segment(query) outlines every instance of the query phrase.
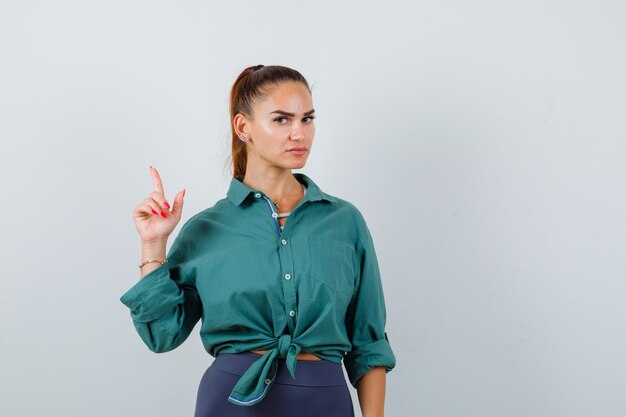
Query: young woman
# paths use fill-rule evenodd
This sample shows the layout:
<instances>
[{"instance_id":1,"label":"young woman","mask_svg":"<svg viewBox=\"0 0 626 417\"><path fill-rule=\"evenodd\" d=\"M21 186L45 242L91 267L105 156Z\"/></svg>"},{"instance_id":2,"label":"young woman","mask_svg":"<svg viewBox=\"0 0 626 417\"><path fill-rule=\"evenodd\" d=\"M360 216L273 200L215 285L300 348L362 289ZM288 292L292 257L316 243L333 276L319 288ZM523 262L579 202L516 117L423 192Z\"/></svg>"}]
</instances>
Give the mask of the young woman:
<instances>
[{"instance_id":1,"label":"young woman","mask_svg":"<svg viewBox=\"0 0 626 417\"><path fill-rule=\"evenodd\" d=\"M171 351L183 343L202 317L200 336L206 351L215 358L204 374L198 387L195 417L231 416L354 417L354 408L342 368L344 363L350 384L356 388L363 417L383 417L386 375L397 363L385 330L386 314L383 290L372 236L360 211L346 200L327 194L308 175L291 172L304 166L311 151L315 132L315 114L309 84L299 72L288 67L260 65L243 70L231 90L231 110L233 176L226 196L184 223L166 256L166 240L181 219L185 189L177 193L170 208L158 171L150 166L154 189L133 213L142 246L141 279L119 299L129 308L136 330L151 352Z\"/></svg>"}]
</instances>

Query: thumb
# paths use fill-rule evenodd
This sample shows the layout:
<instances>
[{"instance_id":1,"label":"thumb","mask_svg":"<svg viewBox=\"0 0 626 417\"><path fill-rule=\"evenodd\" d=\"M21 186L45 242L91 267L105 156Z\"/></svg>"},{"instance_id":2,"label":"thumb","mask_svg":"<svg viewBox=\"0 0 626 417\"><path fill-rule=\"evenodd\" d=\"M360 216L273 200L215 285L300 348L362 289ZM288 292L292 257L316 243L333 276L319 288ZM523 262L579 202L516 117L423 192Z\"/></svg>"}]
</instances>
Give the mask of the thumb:
<instances>
[{"instance_id":1,"label":"thumb","mask_svg":"<svg viewBox=\"0 0 626 417\"><path fill-rule=\"evenodd\" d=\"M184 206L184 202L185 188L177 193L174 199L172 208L171 212L176 218L180 218L182 214L183 204Z\"/></svg>"}]
</instances>

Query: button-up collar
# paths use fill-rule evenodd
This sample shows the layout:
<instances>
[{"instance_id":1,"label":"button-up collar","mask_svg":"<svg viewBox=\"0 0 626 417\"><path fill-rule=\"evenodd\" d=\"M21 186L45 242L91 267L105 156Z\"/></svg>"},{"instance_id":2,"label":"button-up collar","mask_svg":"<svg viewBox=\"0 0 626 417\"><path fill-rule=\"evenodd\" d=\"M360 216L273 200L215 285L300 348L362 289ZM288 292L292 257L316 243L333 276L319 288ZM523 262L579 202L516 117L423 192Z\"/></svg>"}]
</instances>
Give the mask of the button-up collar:
<instances>
[{"instance_id":1,"label":"button-up collar","mask_svg":"<svg viewBox=\"0 0 626 417\"><path fill-rule=\"evenodd\" d=\"M228 191L227 196L231 202L237 206L239 206L247 199L250 194L256 194L265 195L262 191L253 189L241 181L243 180L243 175L242 175L232 177ZM336 198L325 193L318 187L313 180L303 173L293 173L292 175L301 183L307 187L307 192L301 202L311 201L326 200L332 202L337 202Z\"/></svg>"}]
</instances>

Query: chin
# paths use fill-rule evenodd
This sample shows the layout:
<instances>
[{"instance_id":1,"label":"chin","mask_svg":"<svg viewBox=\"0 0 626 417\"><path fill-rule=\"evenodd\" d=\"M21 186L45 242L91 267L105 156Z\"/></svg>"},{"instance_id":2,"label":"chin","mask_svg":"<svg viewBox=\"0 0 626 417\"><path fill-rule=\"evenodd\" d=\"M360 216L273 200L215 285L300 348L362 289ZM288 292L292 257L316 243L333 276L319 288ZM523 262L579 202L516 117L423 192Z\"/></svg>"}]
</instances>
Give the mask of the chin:
<instances>
[{"instance_id":1,"label":"chin","mask_svg":"<svg viewBox=\"0 0 626 417\"><path fill-rule=\"evenodd\" d=\"M300 158L296 159L292 158L286 161L283 159L282 161L278 161L277 165L280 166L291 169L296 169L301 168L305 166L308 159L309 158L303 157L305 158Z\"/></svg>"},{"instance_id":2,"label":"chin","mask_svg":"<svg viewBox=\"0 0 626 417\"><path fill-rule=\"evenodd\" d=\"M298 169L302 168L306 165L306 161L295 163L289 164L284 168L293 169Z\"/></svg>"}]
</instances>

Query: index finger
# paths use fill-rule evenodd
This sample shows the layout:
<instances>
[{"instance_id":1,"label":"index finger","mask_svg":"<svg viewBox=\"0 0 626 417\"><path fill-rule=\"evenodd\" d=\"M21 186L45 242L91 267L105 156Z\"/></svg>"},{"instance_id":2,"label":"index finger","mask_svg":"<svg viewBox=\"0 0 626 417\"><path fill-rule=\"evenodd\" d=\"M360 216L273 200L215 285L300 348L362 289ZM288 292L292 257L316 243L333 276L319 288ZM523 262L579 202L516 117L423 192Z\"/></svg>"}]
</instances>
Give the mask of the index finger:
<instances>
[{"instance_id":1,"label":"index finger","mask_svg":"<svg viewBox=\"0 0 626 417\"><path fill-rule=\"evenodd\" d=\"M158 192L162 195L164 196L164 192L162 182L159 174L157 170L152 166L150 166L151 170L152 177L153 183L154 191Z\"/></svg>"}]
</instances>

